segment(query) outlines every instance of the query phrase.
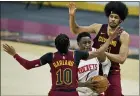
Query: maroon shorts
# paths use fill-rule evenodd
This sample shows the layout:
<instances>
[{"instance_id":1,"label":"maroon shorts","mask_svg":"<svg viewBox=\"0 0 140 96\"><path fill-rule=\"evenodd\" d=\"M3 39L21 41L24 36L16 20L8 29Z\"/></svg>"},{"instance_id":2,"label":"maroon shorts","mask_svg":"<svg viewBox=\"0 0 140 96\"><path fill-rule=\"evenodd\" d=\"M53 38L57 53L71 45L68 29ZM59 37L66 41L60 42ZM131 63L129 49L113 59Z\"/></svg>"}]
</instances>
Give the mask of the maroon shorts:
<instances>
[{"instance_id":1,"label":"maroon shorts","mask_svg":"<svg viewBox=\"0 0 140 96\"><path fill-rule=\"evenodd\" d=\"M114 71L111 70L108 76L108 79L111 85L109 87L105 93L105 96L124 96L122 94L121 83L120 70L112 70Z\"/></svg>"},{"instance_id":2,"label":"maroon shorts","mask_svg":"<svg viewBox=\"0 0 140 96\"><path fill-rule=\"evenodd\" d=\"M48 96L79 96L77 91L75 90L76 91L71 91L59 90L61 91L55 90L57 91L50 91Z\"/></svg>"}]
</instances>

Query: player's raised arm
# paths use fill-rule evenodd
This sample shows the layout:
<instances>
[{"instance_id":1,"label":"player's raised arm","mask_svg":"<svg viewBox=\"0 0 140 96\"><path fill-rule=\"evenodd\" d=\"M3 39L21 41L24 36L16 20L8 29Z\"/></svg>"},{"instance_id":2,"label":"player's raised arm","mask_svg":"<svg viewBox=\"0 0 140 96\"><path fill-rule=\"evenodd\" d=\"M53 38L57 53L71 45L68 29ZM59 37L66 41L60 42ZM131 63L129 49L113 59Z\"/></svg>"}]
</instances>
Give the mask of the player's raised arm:
<instances>
[{"instance_id":1,"label":"player's raised arm","mask_svg":"<svg viewBox=\"0 0 140 96\"><path fill-rule=\"evenodd\" d=\"M119 54L113 54L106 52L105 53L107 57L111 60L115 62L117 62L121 64L123 64L125 61L128 55L129 51L129 45L130 39L129 34L124 31L121 35L120 38L121 45Z\"/></svg>"},{"instance_id":2,"label":"player's raised arm","mask_svg":"<svg viewBox=\"0 0 140 96\"><path fill-rule=\"evenodd\" d=\"M100 28L101 28L102 24L99 24L95 23L89 26L79 26L76 22L75 18L76 10L76 4L74 2L70 2L68 5L69 9L69 24L71 32L74 32L72 33L77 34L83 32L96 33L98 33Z\"/></svg>"},{"instance_id":3,"label":"player's raised arm","mask_svg":"<svg viewBox=\"0 0 140 96\"><path fill-rule=\"evenodd\" d=\"M29 70L29 69L41 66L40 59L38 59L30 61L23 58L17 54L14 48L15 47L10 46L7 44L3 44L4 51L8 53L10 55L14 57L25 69Z\"/></svg>"}]
</instances>

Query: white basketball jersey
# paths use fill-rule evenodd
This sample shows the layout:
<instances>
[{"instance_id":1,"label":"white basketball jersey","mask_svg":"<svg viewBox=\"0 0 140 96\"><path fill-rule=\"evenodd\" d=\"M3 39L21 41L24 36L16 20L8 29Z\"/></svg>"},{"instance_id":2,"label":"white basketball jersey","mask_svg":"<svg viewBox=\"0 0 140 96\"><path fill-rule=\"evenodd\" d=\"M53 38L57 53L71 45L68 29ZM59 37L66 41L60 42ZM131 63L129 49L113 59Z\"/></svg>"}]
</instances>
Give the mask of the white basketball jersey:
<instances>
[{"instance_id":1,"label":"white basketball jersey","mask_svg":"<svg viewBox=\"0 0 140 96\"><path fill-rule=\"evenodd\" d=\"M78 77L80 82L85 82L90 78L94 76L97 76L99 73L99 62L97 58L91 58L93 59L85 60L80 60L80 62L78 68ZM79 96L95 96L96 95L97 96L98 94L94 92L90 89L86 87L78 87L77 89ZM96 51L96 49L92 48L92 51Z\"/></svg>"},{"instance_id":2,"label":"white basketball jersey","mask_svg":"<svg viewBox=\"0 0 140 96\"><path fill-rule=\"evenodd\" d=\"M84 82L88 80L90 77L97 76L99 73L99 62L97 58L91 58L93 59L85 60L80 60L80 62L78 68L78 77L80 82ZM96 49L94 48L92 48L92 51L96 51Z\"/></svg>"}]
</instances>

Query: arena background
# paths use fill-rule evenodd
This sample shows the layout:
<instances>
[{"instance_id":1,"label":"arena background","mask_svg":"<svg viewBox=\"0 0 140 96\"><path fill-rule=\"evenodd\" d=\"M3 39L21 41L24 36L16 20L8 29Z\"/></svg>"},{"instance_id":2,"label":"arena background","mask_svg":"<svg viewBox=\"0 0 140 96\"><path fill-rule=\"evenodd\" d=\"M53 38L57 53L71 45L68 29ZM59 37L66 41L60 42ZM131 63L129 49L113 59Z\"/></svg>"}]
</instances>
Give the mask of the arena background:
<instances>
[{"instance_id":1,"label":"arena background","mask_svg":"<svg viewBox=\"0 0 140 96\"><path fill-rule=\"evenodd\" d=\"M1 23L0 27L1 31L1 44L6 43L10 45L14 46L18 53L25 58L31 60L38 58L47 52L52 52L56 51L54 47L54 40L57 35L61 33L65 33L70 37L71 41L71 47L76 46L76 35L72 34L69 29L69 25L68 21L69 17L68 12L68 8L65 7L68 2L31 2L27 9L26 5L30 3L26 2L1 2L1 20L0 18ZM43 66L39 68L28 71L21 67L15 60L2 50L2 45L1 47L1 93L3 96L6 95L46 95L50 89L51 86L50 69L48 65ZM126 95L139 95L139 39L139 10L139 2L133 2L124 2L129 6L130 12L129 10L129 15L125 22L122 25L124 28L130 35L131 40L130 45L130 49L131 49L129 57L123 65L121 65L122 81L123 93ZM103 12L104 4L107 2L76 2L78 9L76 15L76 21L81 25L89 25L95 22L98 23L107 23L107 19ZM38 10L38 3L42 3L43 7ZM93 39L96 36L92 35Z\"/></svg>"}]
</instances>

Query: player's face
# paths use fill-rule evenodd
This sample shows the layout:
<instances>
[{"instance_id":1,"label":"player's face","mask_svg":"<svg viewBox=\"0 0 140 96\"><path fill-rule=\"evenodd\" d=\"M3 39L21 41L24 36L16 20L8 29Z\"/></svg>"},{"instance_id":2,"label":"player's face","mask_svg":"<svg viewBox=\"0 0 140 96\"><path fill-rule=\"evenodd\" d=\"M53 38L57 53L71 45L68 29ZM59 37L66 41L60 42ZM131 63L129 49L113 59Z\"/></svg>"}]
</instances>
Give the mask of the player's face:
<instances>
[{"instance_id":1,"label":"player's face","mask_svg":"<svg viewBox=\"0 0 140 96\"><path fill-rule=\"evenodd\" d=\"M111 28L115 28L120 24L120 20L121 20L119 16L119 15L113 13L109 15L109 25Z\"/></svg>"},{"instance_id":2,"label":"player's face","mask_svg":"<svg viewBox=\"0 0 140 96\"><path fill-rule=\"evenodd\" d=\"M88 37L82 37L78 44L78 45L80 49L81 50L90 51L91 47L92 49L92 43L93 45L91 38L87 36Z\"/></svg>"}]
</instances>

